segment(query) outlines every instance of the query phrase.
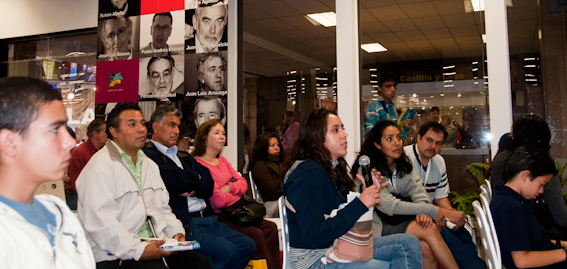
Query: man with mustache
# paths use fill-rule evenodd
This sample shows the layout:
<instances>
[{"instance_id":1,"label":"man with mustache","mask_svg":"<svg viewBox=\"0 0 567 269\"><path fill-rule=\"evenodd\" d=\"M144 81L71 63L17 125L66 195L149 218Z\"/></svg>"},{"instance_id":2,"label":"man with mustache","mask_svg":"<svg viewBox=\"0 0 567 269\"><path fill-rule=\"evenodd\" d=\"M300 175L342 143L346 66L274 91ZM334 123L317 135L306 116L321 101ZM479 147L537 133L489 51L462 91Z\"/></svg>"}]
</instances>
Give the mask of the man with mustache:
<instances>
[{"instance_id":1,"label":"man with mustache","mask_svg":"<svg viewBox=\"0 0 567 269\"><path fill-rule=\"evenodd\" d=\"M447 136L447 132L443 126L437 122L431 121L421 126L417 138L417 143L412 145L405 146L403 150L412 162L414 170L421 178L428 196L431 202L439 207L439 213L456 225L454 229L447 229L443 226L439 225L443 230L441 234L460 268L485 268L484 262L478 257L474 243L472 241L471 236L466 229L462 229L466 222L466 217L463 213L454 210L448 198L448 195L450 191L445 162L443 157L439 155L444 141Z\"/></svg>"},{"instance_id":2,"label":"man with mustache","mask_svg":"<svg viewBox=\"0 0 567 269\"><path fill-rule=\"evenodd\" d=\"M166 268L162 261L163 257L170 268L186 268L188 263L197 268L211 268L208 260L196 251L168 252L159 247L165 243L165 238L172 238L185 242L185 231L181 223L172 212L168 203L169 195L161 178L158 166L143 153L147 133L145 120L138 105L134 103L123 102L119 104L108 114L106 131L109 138L105 146L94 155L79 175L76 184L79 199L78 208L78 215L84 227L97 263L97 268L117 268L121 266L128 268ZM162 239L151 243L140 238L154 237Z\"/></svg>"},{"instance_id":3,"label":"man with mustache","mask_svg":"<svg viewBox=\"0 0 567 269\"><path fill-rule=\"evenodd\" d=\"M64 177L64 171L71 161L71 152L76 142L70 135L66 128L67 116L60 92L54 89L46 83L36 79L19 77L0 78L0 237L2 241L0 248L0 268L95 268L95 261L81 224L63 200L54 196L43 194L34 197L34 192L41 183L59 180Z\"/></svg>"},{"instance_id":4,"label":"man with mustache","mask_svg":"<svg viewBox=\"0 0 567 269\"><path fill-rule=\"evenodd\" d=\"M188 240L197 240L201 245L199 252L208 258L214 268L245 268L255 251L254 241L248 237L219 222L213 210L209 200L213 192L214 181L208 169L195 160L191 155L186 152L178 151L177 145L179 138L181 112L172 106L165 104L158 107L151 116L152 140L143 148L144 153L158 165L165 185L168 189L170 197L169 203L173 212L184 225Z\"/></svg>"},{"instance_id":5,"label":"man with mustache","mask_svg":"<svg viewBox=\"0 0 567 269\"><path fill-rule=\"evenodd\" d=\"M175 97L176 92L182 93L183 89L181 84L178 89L173 89L173 81L175 73L173 68L175 66L173 58L171 56L165 55L167 56L153 57L149 60L147 68L147 78L150 90L150 95L157 98L168 97Z\"/></svg>"},{"instance_id":6,"label":"man with mustache","mask_svg":"<svg viewBox=\"0 0 567 269\"><path fill-rule=\"evenodd\" d=\"M227 5L223 4L218 4L218 5L196 8L195 13L192 18L193 27L195 28L195 37L188 40L188 46L196 48L189 50L189 52L204 53L222 50L226 50L226 44L221 44L226 42L223 38L224 31L226 26L228 13Z\"/></svg>"}]
</instances>

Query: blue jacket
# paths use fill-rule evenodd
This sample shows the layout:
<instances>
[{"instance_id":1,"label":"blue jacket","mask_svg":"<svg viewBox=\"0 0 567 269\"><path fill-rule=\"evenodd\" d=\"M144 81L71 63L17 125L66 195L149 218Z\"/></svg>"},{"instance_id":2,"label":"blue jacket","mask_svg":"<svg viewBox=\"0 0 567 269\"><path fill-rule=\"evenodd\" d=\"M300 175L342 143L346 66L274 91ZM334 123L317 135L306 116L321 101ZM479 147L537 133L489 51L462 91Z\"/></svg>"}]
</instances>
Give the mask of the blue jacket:
<instances>
[{"instance_id":1,"label":"blue jacket","mask_svg":"<svg viewBox=\"0 0 567 269\"><path fill-rule=\"evenodd\" d=\"M301 163L291 173L283 185L283 194L294 208L296 213L291 212L287 207L290 244L291 247L309 249L321 249L330 247L335 239L341 236L350 230L364 213L368 212L368 208L357 198L350 203L333 218L325 219L325 214L330 215L331 211L338 208L341 203L346 203L349 190L341 185L339 191L333 184L324 167L314 160L308 159Z\"/></svg>"},{"instance_id":2,"label":"blue jacket","mask_svg":"<svg viewBox=\"0 0 567 269\"><path fill-rule=\"evenodd\" d=\"M143 149L144 153L158 165L161 175L170 197L169 204L177 218L185 225L189 225L190 221L189 213L188 209L187 198L179 195L188 192L195 191L195 196L204 199L207 205L206 209L209 214L213 215L214 213L209 201L213 191L214 181L208 169L199 163L189 154L185 152L178 152L177 155L181 162L184 169L179 168L171 159L163 154L154 146L152 142L148 142Z\"/></svg>"}]
</instances>

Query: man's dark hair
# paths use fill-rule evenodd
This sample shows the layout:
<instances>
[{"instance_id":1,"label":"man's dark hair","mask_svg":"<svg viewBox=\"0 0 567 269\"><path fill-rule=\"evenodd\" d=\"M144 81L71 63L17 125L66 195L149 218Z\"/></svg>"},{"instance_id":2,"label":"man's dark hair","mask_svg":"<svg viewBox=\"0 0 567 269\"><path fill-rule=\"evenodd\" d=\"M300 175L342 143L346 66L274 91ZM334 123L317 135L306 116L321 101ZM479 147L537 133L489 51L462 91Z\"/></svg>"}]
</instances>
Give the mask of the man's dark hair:
<instances>
[{"instance_id":1,"label":"man's dark hair","mask_svg":"<svg viewBox=\"0 0 567 269\"><path fill-rule=\"evenodd\" d=\"M531 181L540 176L551 175L549 174L555 175L558 173L553 160L547 151L542 151L541 149L528 145L523 145L514 150L504 166L504 179L508 182L521 172L526 170L530 171Z\"/></svg>"},{"instance_id":2,"label":"man's dark hair","mask_svg":"<svg viewBox=\"0 0 567 269\"><path fill-rule=\"evenodd\" d=\"M512 133L513 138L511 146L512 149L519 147L523 145L531 145L535 147L539 148L547 152L550 150L550 146L551 134L549 127L545 121L540 117L536 115L525 115L515 120L513 124Z\"/></svg>"},{"instance_id":3,"label":"man's dark hair","mask_svg":"<svg viewBox=\"0 0 567 269\"><path fill-rule=\"evenodd\" d=\"M104 120L100 119L96 119L92 121L91 121L88 126L87 129L87 137L90 138L91 138L95 131L98 132L99 132L103 131L102 126L106 124L106 123Z\"/></svg>"},{"instance_id":4,"label":"man's dark hair","mask_svg":"<svg viewBox=\"0 0 567 269\"><path fill-rule=\"evenodd\" d=\"M152 25L154 21L155 23L155 18L158 16L166 16L170 18L170 24L172 24L172 16L170 12L166 12L164 13L158 13L153 16L152 23Z\"/></svg>"},{"instance_id":5,"label":"man's dark hair","mask_svg":"<svg viewBox=\"0 0 567 269\"><path fill-rule=\"evenodd\" d=\"M172 71L175 66L174 60L171 56L167 55L163 56L153 57L148 61L147 70L147 76L149 77L151 76L150 72L150 68L152 64L156 61L160 59L165 59L169 61Z\"/></svg>"},{"instance_id":6,"label":"man's dark hair","mask_svg":"<svg viewBox=\"0 0 567 269\"><path fill-rule=\"evenodd\" d=\"M442 116L441 118L442 122L444 120L445 121L449 121L447 122L451 123L451 117L449 116Z\"/></svg>"},{"instance_id":7,"label":"man's dark hair","mask_svg":"<svg viewBox=\"0 0 567 269\"><path fill-rule=\"evenodd\" d=\"M399 80L397 75L393 73L389 72L390 73L384 73L380 74L378 82L378 86L380 87L385 83L390 81L394 81L394 82L398 83L398 79Z\"/></svg>"},{"instance_id":8,"label":"man's dark hair","mask_svg":"<svg viewBox=\"0 0 567 269\"><path fill-rule=\"evenodd\" d=\"M136 110L141 112L141 110L138 104L130 102L124 102L117 104L114 108L107 116L107 121L106 132L109 139L113 140L112 134L110 132L110 127L114 128L118 131L120 131L119 126L120 123L119 118L120 114L124 111L129 110Z\"/></svg>"},{"instance_id":9,"label":"man's dark hair","mask_svg":"<svg viewBox=\"0 0 567 269\"><path fill-rule=\"evenodd\" d=\"M445 141L448 135L448 133L444 127L440 124L436 122L430 121L421 126L418 133L422 138L429 130L431 130L436 133L442 133L444 136L443 142Z\"/></svg>"},{"instance_id":10,"label":"man's dark hair","mask_svg":"<svg viewBox=\"0 0 567 269\"><path fill-rule=\"evenodd\" d=\"M431 108L431 112L436 111L439 113L440 111L438 107L435 106Z\"/></svg>"},{"instance_id":11,"label":"man's dark hair","mask_svg":"<svg viewBox=\"0 0 567 269\"><path fill-rule=\"evenodd\" d=\"M180 111L176 108L172 106L169 104L160 104L152 114L150 120L149 127L150 125L149 131L150 129L152 134L153 132L153 124L154 122L161 123L166 115L172 114L180 118L181 120L182 115Z\"/></svg>"},{"instance_id":12,"label":"man's dark hair","mask_svg":"<svg viewBox=\"0 0 567 269\"><path fill-rule=\"evenodd\" d=\"M45 105L53 101L62 101L61 93L48 84L38 79L23 77L10 77L0 79L0 130L6 129L25 136L31 123L37 119L39 110Z\"/></svg>"}]
</instances>

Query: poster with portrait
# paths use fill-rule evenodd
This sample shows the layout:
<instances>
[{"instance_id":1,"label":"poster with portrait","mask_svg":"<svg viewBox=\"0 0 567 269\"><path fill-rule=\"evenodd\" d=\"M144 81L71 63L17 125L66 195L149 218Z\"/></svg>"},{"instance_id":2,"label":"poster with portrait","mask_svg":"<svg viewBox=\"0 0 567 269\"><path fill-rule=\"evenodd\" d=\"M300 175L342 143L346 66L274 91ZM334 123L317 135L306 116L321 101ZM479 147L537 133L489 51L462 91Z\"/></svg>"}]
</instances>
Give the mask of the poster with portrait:
<instances>
[{"instance_id":1,"label":"poster with portrait","mask_svg":"<svg viewBox=\"0 0 567 269\"><path fill-rule=\"evenodd\" d=\"M97 88L95 101L97 117L104 117L110 112L117 102L138 102L147 121L156 107L162 104L169 104L183 111L183 129L190 129L193 136L201 123L212 118L220 119L226 127L228 44L227 40L228 0L99 0L97 58Z\"/></svg>"}]
</instances>

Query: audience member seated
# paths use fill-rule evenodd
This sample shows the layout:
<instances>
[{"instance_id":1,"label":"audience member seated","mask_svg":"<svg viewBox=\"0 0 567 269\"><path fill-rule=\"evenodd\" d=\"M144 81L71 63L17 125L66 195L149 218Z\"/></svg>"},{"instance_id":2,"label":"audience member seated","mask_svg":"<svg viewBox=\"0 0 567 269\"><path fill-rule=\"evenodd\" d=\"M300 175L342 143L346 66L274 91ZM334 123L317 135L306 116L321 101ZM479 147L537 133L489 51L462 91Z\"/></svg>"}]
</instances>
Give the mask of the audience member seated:
<instances>
[{"instance_id":1,"label":"audience member seated","mask_svg":"<svg viewBox=\"0 0 567 269\"><path fill-rule=\"evenodd\" d=\"M441 235L451 251L460 269L475 268L484 268L487 266L478 255L476 246L472 241L471 235L467 230L462 228L466 223L466 215L453 209L448 197L450 191L445 160L439 153L443 144L443 141L447 134L445 128L440 124L436 122L428 122L420 128L417 138L417 143L403 148L404 152L409 158L413 165L413 169L422 180L429 198L429 202L447 210L444 214L447 219L456 225L454 229L445 229L444 225L439 226L442 230Z\"/></svg>"},{"instance_id":2,"label":"audience member seated","mask_svg":"<svg viewBox=\"0 0 567 269\"><path fill-rule=\"evenodd\" d=\"M284 151L285 152L289 152L292 148L294 143L297 138L300 124L296 120L296 113L293 111L285 111L283 119L283 123L285 127L285 131L283 134L282 144Z\"/></svg>"},{"instance_id":3,"label":"audience member seated","mask_svg":"<svg viewBox=\"0 0 567 269\"><path fill-rule=\"evenodd\" d=\"M72 150L71 154L72 158L69 165L68 170L69 180L65 182L65 192L67 203L72 210L77 210L77 196L75 183L80 173L86 164L90 159L99 149L103 147L106 142L107 137L106 130L106 122L101 119L95 119L87 126L87 134L88 140Z\"/></svg>"},{"instance_id":4,"label":"audience member seated","mask_svg":"<svg viewBox=\"0 0 567 269\"><path fill-rule=\"evenodd\" d=\"M534 216L531 209L531 201L537 198L538 194L544 193L544 188L557 173L554 163L547 151L543 151L531 146L521 146L513 151L504 166L504 176L507 180L505 185L499 185L491 202L490 207L501 251L503 265L508 269L523 268L567 268L567 242L558 240L554 241L542 233Z\"/></svg>"},{"instance_id":5,"label":"audience member seated","mask_svg":"<svg viewBox=\"0 0 567 269\"><path fill-rule=\"evenodd\" d=\"M510 147L497 154L494 159L492 164L491 181L492 192L494 196L498 195L496 192L496 186L500 184L504 184L506 179L503 177L504 165L514 149L524 145L530 145L544 151L549 154L550 148L551 132L546 122L541 117L534 115L525 115L515 120L512 129L512 139ZM548 234L563 240L567 241L567 205L562 194L561 185L559 177L556 174L545 187L545 190L542 196L545 201L547 206L554 221L554 225L558 234Z\"/></svg>"},{"instance_id":6,"label":"audience member seated","mask_svg":"<svg viewBox=\"0 0 567 269\"><path fill-rule=\"evenodd\" d=\"M380 217L376 214L374 218L376 227L375 231L384 235L403 233L414 235L422 242L424 268L438 268L438 263L444 268L458 268L454 258L442 237L437 226L442 225L442 221L449 210L432 205L420 177L415 172L412 165L402 149L403 143L400 130L393 121L381 121L375 125L365 139L360 152L360 156L366 155L370 158L372 166L391 183L380 190L382 201L377 207L377 211L381 212ZM353 166L352 173L355 174L359 169L358 160ZM461 216L461 212L454 212ZM432 221L434 217L437 225Z\"/></svg>"},{"instance_id":7,"label":"audience member seated","mask_svg":"<svg viewBox=\"0 0 567 269\"><path fill-rule=\"evenodd\" d=\"M147 132L144 119L138 104L124 102L119 104L108 114L106 132L111 139L107 141L106 145L93 156L81 173L76 183L78 194L78 215L85 229L97 263L97 268L166 268L162 260L164 256L169 268L186 268L189 263L195 268L211 268L207 259L196 251L169 252L160 248L166 239L149 243L140 239L154 236L158 238L172 238L185 242L185 231L181 223L172 212L168 204L169 195L160 176L158 166L141 151L145 144Z\"/></svg>"},{"instance_id":8,"label":"audience member seated","mask_svg":"<svg viewBox=\"0 0 567 269\"><path fill-rule=\"evenodd\" d=\"M383 177L377 172L373 177L374 184L363 190L359 198L356 198L342 209L332 218L325 218L334 209L338 209L340 204L347 202L347 193L354 188L354 182L348 175L346 162L344 158L347 152L347 135L340 119L325 108L309 113L301 125L298 138L283 171L287 177L283 186L283 191L286 198L289 230L291 268L422 268L421 254L418 241L414 236L402 234L382 237L378 234L374 234L374 245L373 258L368 261L360 261L348 263L323 263L321 259L329 247L333 246L333 241L348 232L356 223L359 218L380 201L379 188L383 186Z\"/></svg>"},{"instance_id":9,"label":"audience member seated","mask_svg":"<svg viewBox=\"0 0 567 269\"><path fill-rule=\"evenodd\" d=\"M445 129L447 133L447 135L444 144L443 142L443 147L446 148L456 148L457 141L458 137L458 131L455 126L452 122L450 117L448 116L443 116L440 123Z\"/></svg>"},{"instance_id":10,"label":"audience member seated","mask_svg":"<svg viewBox=\"0 0 567 269\"><path fill-rule=\"evenodd\" d=\"M67 115L62 100L61 94L46 83L36 79L19 77L0 78L0 236L2 243L0 250L0 268L95 268L95 262L85 234L81 225L64 201L54 196L45 194L34 197L34 191L42 183L61 179L71 157L70 151L75 145L75 141L66 130Z\"/></svg>"},{"instance_id":11,"label":"audience member seated","mask_svg":"<svg viewBox=\"0 0 567 269\"><path fill-rule=\"evenodd\" d=\"M268 217L279 217L277 200L282 194L282 182L280 176L281 169L280 156L280 145L278 137L275 133L267 132L261 134L256 138L251 163L253 180L257 186L264 203Z\"/></svg>"},{"instance_id":12,"label":"audience member seated","mask_svg":"<svg viewBox=\"0 0 567 269\"><path fill-rule=\"evenodd\" d=\"M176 145L179 138L179 129L181 113L176 108L166 104L158 107L151 116L152 139L143 149L144 153L158 165L161 176L169 193L169 203L173 212L186 228L186 239L199 241L201 247L199 253L208 258L213 268L245 268L255 251L254 242L248 237L234 230L219 222L210 204L209 199L212 195L214 182L207 168L195 161L189 153L179 151Z\"/></svg>"},{"instance_id":13,"label":"audience member seated","mask_svg":"<svg viewBox=\"0 0 567 269\"><path fill-rule=\"evenodd\" d=\"M267 264L269 269L280 268L280 260L279 243L277 227L275 223L264 220L255 226L241 226L232 222L226 214L222 213L220 209L236 203L247 190L247 182L232 166L224 157L220 155L224 147L226 140L225 130L221 120L215 119L204 122L198 129L195 136L194 150L191 153L199 163L208 168L213 179L215 181L212 195L209 200L220 221L229 227L250 237L256 243L256 251L252 259L266 259Z\"/></svg>"}]
</instances>

